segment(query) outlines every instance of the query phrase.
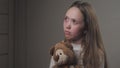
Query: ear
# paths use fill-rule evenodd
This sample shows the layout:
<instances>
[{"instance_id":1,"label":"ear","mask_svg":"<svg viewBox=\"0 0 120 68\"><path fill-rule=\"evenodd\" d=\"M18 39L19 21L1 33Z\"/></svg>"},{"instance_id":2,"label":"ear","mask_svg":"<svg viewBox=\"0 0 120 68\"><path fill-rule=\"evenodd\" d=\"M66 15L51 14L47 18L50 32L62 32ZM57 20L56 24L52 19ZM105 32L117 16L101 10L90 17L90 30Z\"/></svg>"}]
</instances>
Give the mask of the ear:
<instances>
[{"instance_id":1,"label":"ear","mask_svg":"<svg viewBox=\"0 0 120 68\"><path fill-rule=\"evenodd\" d=\"M52 55L53 56L55 48L55 46L52 46L50 49L50 55Z\"/></svg>"}]
</instances>

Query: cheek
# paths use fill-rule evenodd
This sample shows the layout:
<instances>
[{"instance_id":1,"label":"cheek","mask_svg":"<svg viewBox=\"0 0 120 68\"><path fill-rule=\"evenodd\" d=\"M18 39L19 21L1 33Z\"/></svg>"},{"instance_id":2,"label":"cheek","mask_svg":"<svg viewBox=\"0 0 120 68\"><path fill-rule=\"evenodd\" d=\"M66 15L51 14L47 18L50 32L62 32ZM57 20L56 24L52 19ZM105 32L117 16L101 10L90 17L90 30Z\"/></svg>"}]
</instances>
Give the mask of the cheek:
<instances>
[{"instance_id":1,"label":"cheek","mask_svg":"<svg viewBox=\"0 0 120 68\"><path fill-rule=\"evenodd\" d=\"M67 24L66 22L63 22L63 28L65 31Z\"/></svg>"},{"instance_id":2,"label":"cheek","mask_svg":"<svg viewBox=\"0 0 120 68\"><path fill-rule=\"evenodd\" d=\"M63 23L63 29L65 29L65 23Z\"/></svg>"},{"instance_id":3,"label":"cheek","mask_svg":"<svg viewBox=\"0 0 120 68\"><path fill-rule=\"evenodd\" d=\"M73 36L77 36L81 34L79 33L81 33L83 28L79 26L74 26L76 27L72 27L71 32L71 33Z\"/></svg>"}]
</instances>

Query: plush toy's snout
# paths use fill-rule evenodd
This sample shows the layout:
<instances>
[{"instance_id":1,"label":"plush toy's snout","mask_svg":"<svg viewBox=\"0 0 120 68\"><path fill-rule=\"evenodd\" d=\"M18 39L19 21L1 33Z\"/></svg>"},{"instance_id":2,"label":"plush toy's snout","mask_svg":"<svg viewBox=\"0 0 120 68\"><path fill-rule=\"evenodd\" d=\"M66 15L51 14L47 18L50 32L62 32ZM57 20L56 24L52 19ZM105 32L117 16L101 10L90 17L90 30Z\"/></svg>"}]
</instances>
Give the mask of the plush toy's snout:
<instances>
[{"instance_id":1,"label":"plush toy's snout","mask_svg":"<svg viewBox=\"0 0 120 68\"><path fill-rule=\"evenodd\" d=\"M64 64L66 62L67 58L67 56L62 49L58 49L58 51L57 49L54 57L55 61L59 64L58 65Z\"/></svg>"},{"instance_id":2,"label":"plush toy's snout","mask_svg":"<svg viewBox=\"0 0 120 68\"><path fill-rule=\"evenodd\" d=\"M55 55L57 56L54 58L56 62L59 60L59 55Z\"/></svg>"}]
</instances>

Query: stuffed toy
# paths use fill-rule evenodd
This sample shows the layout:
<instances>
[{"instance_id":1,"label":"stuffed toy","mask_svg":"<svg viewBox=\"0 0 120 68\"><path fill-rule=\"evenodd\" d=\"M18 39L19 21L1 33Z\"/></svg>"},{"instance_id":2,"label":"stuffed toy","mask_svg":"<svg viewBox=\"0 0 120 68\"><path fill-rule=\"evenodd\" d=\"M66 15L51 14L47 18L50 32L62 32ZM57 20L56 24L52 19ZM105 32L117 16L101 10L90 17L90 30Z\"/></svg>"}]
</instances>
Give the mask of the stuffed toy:
<instances>
[{"instance_id":1,"label":"stuffed toy","mask_svg":"<svg viewBox=\"0 0 120 68\"><path fill-rule=\"evenodd\" d=\"M54 64L53 68L80 68L77 66L76 59L73 49L72 45L71 45L68 43L63 41L56 44L57 45L52 46L50 50L50 53L53 57L54 62L55 60L55 66Z\"/></svg>"}]
</instances>

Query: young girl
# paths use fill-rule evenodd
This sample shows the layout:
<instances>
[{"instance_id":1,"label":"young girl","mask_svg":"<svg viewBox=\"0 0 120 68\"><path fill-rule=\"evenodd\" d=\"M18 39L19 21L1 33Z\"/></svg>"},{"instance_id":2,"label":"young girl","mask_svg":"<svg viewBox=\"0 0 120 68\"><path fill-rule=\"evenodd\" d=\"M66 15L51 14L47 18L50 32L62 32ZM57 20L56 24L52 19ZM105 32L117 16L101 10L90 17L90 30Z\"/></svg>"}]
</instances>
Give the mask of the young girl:
<instances>
[{"instance_id":1,"label":"young girl","mask_svg":"<svg viewBox=\"0 0 120 68\"><path fill-rule=\"evenodd\" d=\"M71 43L73 47L73 49L78 60L77 59L78 65L79 65L83 68L108 68L107 65L105 50L103 44L102 38L101 37L99 28L97 18L94 11L93 7L88 3L86 2L77 1L75 2L70 6L65 15L63 26L64 28L65 40ZM48 68L52 68L52 65L53 67L55 63L52 56L51 58L50 67Z\"/></svg>"}]
</instances>

